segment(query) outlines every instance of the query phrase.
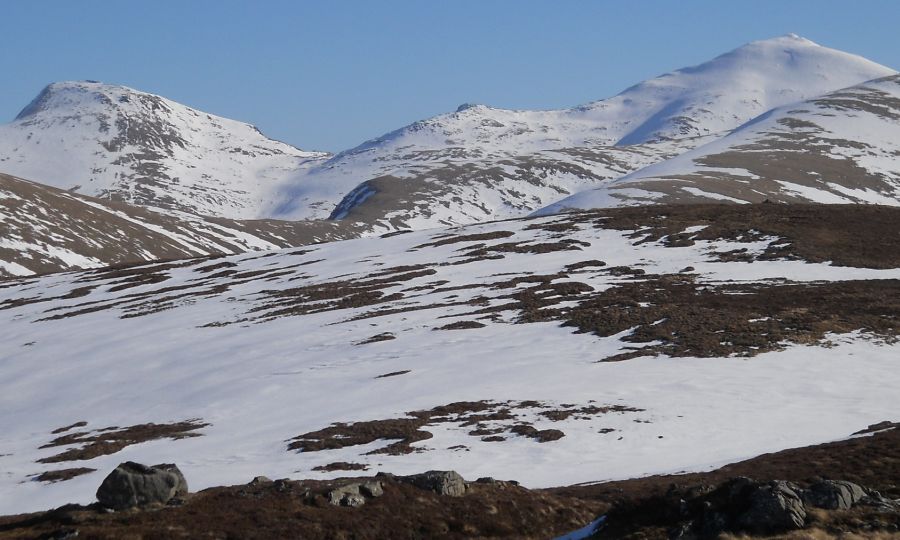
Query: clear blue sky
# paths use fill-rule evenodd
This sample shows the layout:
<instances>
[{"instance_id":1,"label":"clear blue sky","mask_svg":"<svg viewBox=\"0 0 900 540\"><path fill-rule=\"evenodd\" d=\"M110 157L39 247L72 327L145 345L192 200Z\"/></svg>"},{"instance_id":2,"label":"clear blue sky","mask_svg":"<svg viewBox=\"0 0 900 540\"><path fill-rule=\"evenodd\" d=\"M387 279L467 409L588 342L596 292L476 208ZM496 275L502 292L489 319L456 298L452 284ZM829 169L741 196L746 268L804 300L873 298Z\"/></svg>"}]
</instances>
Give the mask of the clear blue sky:
<instances>
[{"instance_id":1,"label":"clear blue sky","mask_svg":"<svg viewBox=\"0 0 900 540\"><path fill-rule=\"evenodd\" d=\"M11 120L47 82L91 78L156 93L208 112L253 123L266 134L306 149L341 150L421 118L449 111L465 101L510 108L552 108L570 106L610 96L643 79L706 60L746 42L794 32L819 43L858 54L900 69L900 2L892 0L615 1L440 0L281 1L179 0L132 1L11 0L1 3L0 68L5 80L0 97L0 120Z\"/></svg>"}]
</instances>

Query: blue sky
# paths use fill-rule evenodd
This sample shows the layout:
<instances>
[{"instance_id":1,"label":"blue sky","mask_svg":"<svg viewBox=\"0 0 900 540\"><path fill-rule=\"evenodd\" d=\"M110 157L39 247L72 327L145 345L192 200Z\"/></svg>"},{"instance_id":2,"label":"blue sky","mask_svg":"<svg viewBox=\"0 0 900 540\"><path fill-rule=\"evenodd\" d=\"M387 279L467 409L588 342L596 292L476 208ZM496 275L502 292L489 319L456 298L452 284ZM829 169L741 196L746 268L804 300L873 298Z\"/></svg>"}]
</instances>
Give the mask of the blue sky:
<instances>
[{"instance_id":1,"label":"blue sky","mask_svg":"<svg viewBox=\"0 0 900 540\"><path fill-rule=\"evenodd\" d=\"M0 120L9 121L50 81L92 78L156 93L212 113L253 123L268 135L306 149L341 150L421 118L452 110L465 101L511 108L551 108L571 106L613 95L636 82L671 70L701 62L753 40L794 32L821 44L859 54L886 65L900 69L900 2L889 0L623 1L436 0L300 1L158 0L151 2L11 0L0 5L3 32L0 65L5 81L0 97Z\"/></svg>"}]
</instances>

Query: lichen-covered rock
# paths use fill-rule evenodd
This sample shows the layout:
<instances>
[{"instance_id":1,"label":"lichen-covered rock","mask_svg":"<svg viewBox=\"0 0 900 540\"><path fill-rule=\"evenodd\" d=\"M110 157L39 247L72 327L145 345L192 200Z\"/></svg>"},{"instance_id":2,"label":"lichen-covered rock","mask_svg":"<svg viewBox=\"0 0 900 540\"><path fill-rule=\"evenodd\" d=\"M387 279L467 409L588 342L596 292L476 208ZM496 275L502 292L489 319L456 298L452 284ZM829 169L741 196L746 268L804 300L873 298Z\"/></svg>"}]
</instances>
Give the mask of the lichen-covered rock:
<instances>
[{"instance_id":1,"label":"lichen-covered rock","mask_svg":"<svg viewBox=\"0 0 900 540\"><path fill-rule=\"evenodd\" d=\"M168 503L174 499L184 497L188 492L187 483L181 471L173 464L163 464L148 466L133 462L125 462L116 467L102 482L96 493L97 499L103 506L117 510Z\"/></svg>"}]
</instances>

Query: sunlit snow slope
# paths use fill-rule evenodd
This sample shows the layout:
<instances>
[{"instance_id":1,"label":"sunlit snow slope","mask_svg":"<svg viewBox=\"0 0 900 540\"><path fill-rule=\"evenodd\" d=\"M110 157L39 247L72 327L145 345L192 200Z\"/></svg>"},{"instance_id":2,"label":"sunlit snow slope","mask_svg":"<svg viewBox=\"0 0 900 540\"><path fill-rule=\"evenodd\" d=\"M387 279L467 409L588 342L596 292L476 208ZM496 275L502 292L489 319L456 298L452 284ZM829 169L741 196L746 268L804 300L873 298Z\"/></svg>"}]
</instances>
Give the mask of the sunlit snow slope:
<instances>
[{"instance_id":1,"label":"sunlit snow slope","mask_svg":"<svg viewBox=\"0 0 900 540\"><path fill-rule=\"evenodd\" d=\"M641 204L709 201L758 202L766 199L779 202L860 203L900 205L900 76L895 74L773 110L744 125L727 136L666 161L631 173L603 187L579 193L550 205L541 213L552 213L567 209Z\"/></svg>"},{"instance_id":2,"label":"sunlit snow slope","mask_svg":"<svg viewBox=\"0 0 900 540\"><path fill-rule=\"evenodd\" d=\"M62 274L0 283L0 512L11 513L91 500L103 476L121 461L178 463L193 489L244 482L261 473L274 478L342 475L312 470L330 463L349 462L396 473L453 468L469 479L487 475L542 486L707 468L764 452L841 438L871 423L897 417L896 380L900 347L895 341L900 284L896 209L858 206L737 205L697 208L621 209L344 241L274 252ZM76 477L55 483L38 481L36 475L51 470Z\"/></svg>"},{"instance_id":3,"label":"sunlit snow slope","mask_svg":"<svg viewBox=\"0 0 900 540\"><path fill-rule=\"evenodd\" d=\"M273 194L288 175L328 156L324 153L306 152L266 137L251 125L205 113L161 97L124 87L86 81L51 83L10 123L0 126L0 172L88 195L134 204L222 217L247 219L263 217L270 213Z\"/></svg>"}]
</instances>

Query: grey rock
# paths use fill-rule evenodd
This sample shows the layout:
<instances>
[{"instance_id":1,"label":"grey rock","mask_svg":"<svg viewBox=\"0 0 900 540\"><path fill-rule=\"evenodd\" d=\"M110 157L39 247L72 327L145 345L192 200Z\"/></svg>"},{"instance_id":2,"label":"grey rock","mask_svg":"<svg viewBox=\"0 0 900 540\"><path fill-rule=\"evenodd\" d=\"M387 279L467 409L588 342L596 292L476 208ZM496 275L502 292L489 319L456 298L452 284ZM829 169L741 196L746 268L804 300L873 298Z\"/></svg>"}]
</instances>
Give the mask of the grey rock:
<instances>
[{"instance_id":1,"label":"grey rock","mask_svg":"<svg viewBox=\"0 0 900 540\"><path fill-rule=\"evenodd\" d=\"M148 467L134 462L125 462L116 467L103 481L97 491L96 496L101 505L116 510L148 506L157 504L164 505L177 498L183 498L188 492L187 482L179 469L173 464L161 464Z\"/></svg>"},{"instance_id":2,"label":"grey rock","mask_svg":"<svg viewBox=\"0 0 900 540\"><path fill-rule=\"evenodd\" d=\"M408 476L398 477L399 481L411 484L421 489L433 491L441 495L452 496L461 496L465 494L467 488L465 480L459 474L454 471L429 471L424 473Z\"/></svg>"},{"instance_id":3,"label":"grey rock","mask_svg":"<svg viewBox=\"0 0 900 540\"><path fill-rule=\"evenodd\" d=\"M774 481L766 485L761 486L751 494L749 500L750 508L739 517L738 521L741 527L753 533L767 533L779 531L798 529L804 527L806 516L806 510L798 488L789 482L779 481Z\"/></svg>"},{"instance_id":4,"label":"grey rock","mask_svg":"<svg viewBox=\"0 0 900 540\"><path fill-rule=\"evenodd\" d=\"M380 497L384 494L383 487L382 483L378 481L370 481L362 483L359 487L359 492L367 497L374 498Z\"/></svg>"},{"instance_id":5,"label":"grey rock","mask_svg":"<svg viewBox=\"0 0 900 540\"><path fill-rule=\"evenodd\" d=\"M520 484L516 481L509 481L499 480L492 477L480 477L473 483L475 484L490 485L502 488L505 488L513 486L517 486Z\"/></svg>"},{"instance_id":6,"label":"grey rock","mask_svg":"<svg viewBox=\"0 0 900 540\"><path fill-rule=\"evenodd\" d=\"M278 492L286 492L292 490L292 486L289 479L278 479L273 482L274 489Z\"/></svg>"},{"instance_id":7,"label":"grey rock","mask_svg":"<svg viewBox=\"0 0 900 540\"><path fill-rule=\"evenodd\" d=\"M866 496L866 491L860 486L851 482L826 480L813 485L803 493L804 502L809 505L824 509L837 510L845 510L850 508Z\"/></svg>"},{"instance_id":8,"label":"grey rock","mask_svg":"<svg viewBox=\"0 0 900 540\"><path fill-rule=\"evenodd\" d=\"M345 498L351 497L360 496L360 484L355 483L353 484L349 484L335 488L327 493L327 497L330 504L337 506L350 506L344 503Z\"/></svg>"},{"instance_id":9,"label":"grey rock","mask_svg":"<svg viewBox=\"0 0 900 540\"><path fill-rule=\"evenodd\" d=\"M752 479L745 477L736 477L726 482L725 486L728 494L728 498L732 500L738 499L740 496L748 490L755 490L759 489L760 484Z\"/></svg>"},{"instance_id":10,"label":"grey rock","mask_svg":"<svg viewBox=\"0 0 900 540\"><path fill-rule=\"evenodd\" d=\"M864 497L859 500L856 504L872 508L877 511L882 512L900 513L900 499L895 500L887 498L880 494L879 492L872 490Z\"/></svg>"},{"instance_id":11,"label":"grey rock","mask_svg":"<svg viewBox=\"0 0 900 540\"><path fill-rule=\"evenodd\" d=\"M254 485L268 484L273 482L272 480L265 476L258 476L253 478L249 484L250 485Z\"/></svg>"},{"instance_id":12,"label":"grey rock","mask_svg":"<svg viewBox=\"0 0 900 540\"><path fill-rule=\"evenodd\" d=\"M366 500L364 496L360 494L347 494L341 499L340 504L341 506L352 507L356 507L361 506L365 504Z\"/></svg>"},{"instance_id":13,"label":"grey rock","mask_svg":"<svg viewBox=\"0 0 900 540\"><path fill-rule=\"evenodd\" d=\"M341 506L356 507L365 504L367 498L376 498L382 496L384 492L381 481L365 481L367 482L346 484L335 488L327 493L327 498L330 504L337 506Z\"/></svg>"}]
</instances>

